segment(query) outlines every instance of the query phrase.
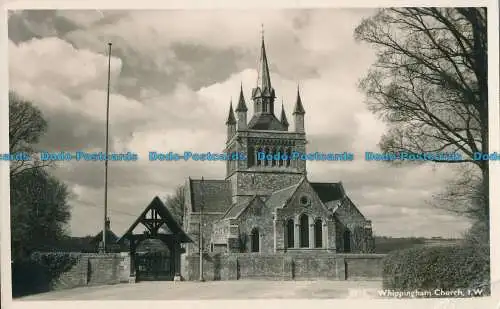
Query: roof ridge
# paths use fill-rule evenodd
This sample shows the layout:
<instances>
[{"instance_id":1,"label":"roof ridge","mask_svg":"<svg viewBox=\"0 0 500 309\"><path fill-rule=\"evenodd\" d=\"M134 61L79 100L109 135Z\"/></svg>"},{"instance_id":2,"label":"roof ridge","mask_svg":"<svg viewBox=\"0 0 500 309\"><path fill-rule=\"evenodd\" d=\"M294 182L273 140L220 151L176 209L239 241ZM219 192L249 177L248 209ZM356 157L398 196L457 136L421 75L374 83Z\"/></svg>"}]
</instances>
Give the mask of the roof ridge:
<instances>
[{"instance_id":1,"label":"roof ridge","mask_svg":"<svg viewBox=\"0 0 500 309\"><path fill-rule=\"evenodd\" d=\"M278 193L291 188L295 186L301 185L299 184L302 182L302 178L300 181L295 184L288 186L278 190L272 192L270 196L272 196Z\"/></svg>"}]
</instances>

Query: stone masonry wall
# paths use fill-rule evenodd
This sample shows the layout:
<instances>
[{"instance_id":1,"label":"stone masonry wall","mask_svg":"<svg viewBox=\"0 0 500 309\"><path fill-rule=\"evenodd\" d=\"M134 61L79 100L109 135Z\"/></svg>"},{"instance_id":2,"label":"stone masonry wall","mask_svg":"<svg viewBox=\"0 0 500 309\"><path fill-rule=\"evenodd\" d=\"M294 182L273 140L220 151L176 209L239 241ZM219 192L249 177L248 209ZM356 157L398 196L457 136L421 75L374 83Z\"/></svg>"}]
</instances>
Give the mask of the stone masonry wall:
<instances>
[{"instance_id":1,"label":"stone masonry wall","mask_svg":"<svg viewBox=\"0 0 500 309\"><path fill-rule=\"evenodd\" d=\"M130 260L128 254L107 254L103 255L99 254L91 254L81 253L83 254L74 253L79 255L77 263L70 269L61 275L50 284L54 290L60 290L83 286L88 286L112 284L117 284L123 282L128 282L129 274L129 266Z\"/></svg>"},{"instance_id":2,"label":"stone masonry wall","mask_svg":"<svg viewBox=\"0 0 500 309\"><path fill-rule=\"evenodd\" d=\"M274 252L274 244L273 215L271 209L267 208L263 202L257 200L250 205L241 215L238 219L239 233L247 243L243 244L246 248L246 252L250 252L251 248L251 232L255 227L259 232L259 251L262 253L270 253Z\"/></svg>"},{"instance_id":3,"label":"stone masonry wall","mask_svg":"<svg viewBox=\"0 0 500 309\"><path fill-rule=\"evenodd\" d=\"M219 280L261 279L274 280L305 280L316 279L339 280L379 280L382 276L382 267L381 262L384 255L376 254L271 254L250 253L252 254L204 254L203 267L204 279L208 281ZM187 266L187 271L184 275L185 280L199 280L199 255L193 255L186 258Z\"/></svg>"},{"instance_id":4,"label":"stone masonry wall","mask_svg":"<svg viewBox=\"0 0 500 309\"><path fill-rule=\"evenodd\" d=\"M297 184L304 175L299 173L296 174L280 172L278 170L274 171L269 167L270 171L242 171L234 174L229 178L233 186L233 194L236 195L267 195L278 190Z\"/></svg>"}]
</instances>

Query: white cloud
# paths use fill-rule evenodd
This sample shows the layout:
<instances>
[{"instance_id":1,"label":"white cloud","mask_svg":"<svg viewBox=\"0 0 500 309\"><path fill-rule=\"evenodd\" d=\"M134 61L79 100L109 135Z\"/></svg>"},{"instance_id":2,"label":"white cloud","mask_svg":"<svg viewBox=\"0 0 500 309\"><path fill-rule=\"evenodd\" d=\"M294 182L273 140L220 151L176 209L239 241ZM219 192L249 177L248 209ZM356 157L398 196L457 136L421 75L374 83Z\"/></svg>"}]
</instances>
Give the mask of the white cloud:
<instances>
[{"instance_id":1,"label":"white cloud","mask_svg":"<svg viewBox=\"0 0 500 309\"><path fill-rule=\"evenodd\" d=\"M102 123L105 116L107 62L105 40L111 40L122 51L123 59L112 58L112 84L136 86L149 75L121 75L124 63L152 74L179 71L192 77L200 74L187 62L181 63L171 47L177 43L184 43L221 50L240 50L242 57L255 56L255 64L248 68L248 62L236 58L237 68L226 80L210 83L198 90L192 89L182 80L177 81L172 91L149 87L140 89L133 99L122 94L114 86L110 101L110 114L113 150L138 152L142 158L139 162L110 164L110 206L114 229L118 232L125 230L134 218L130 214L138 214L154 196L169 193L187 177L224 177L224 163L213 164L189 162L148 162L148 151L223 151L226 131L225 124L230 98L237 105L241 82L251 118L253 104L250 99L251 88L255 86L257 57L260 40L260 24L264 22L267 52L272 70L271 77L278 97L274 109L278 117L282 100L292 127L298 81L306 114L306 133L325 136L320 147L326 151L353 151L359 156L355 162L308 163L309 174L314 181L343 181L354 201L373 222L377 233L394 235L458 233L464 226L454 226L449 215L437 212L426 204L426 199L446 184L450 174L446 168L434 169L430 166L391 168L385 164L364 161L363 151L375 151L385 126L365 108L363 95L355 86L374 59L374 54L367 46L356 44L352 38L353 29L365 12L328 10L300 12L296 11L182 12L135 11L112 16L104 11L104 19L96 12L59 12L85 28L73 32L66 37L78 46L86 46L97 52L77 48L60 38L50 37L15 44L9 41L10 79L12 89L38 104L43 111L82 114L82 120L66 130L74 136L84 138L96 123ZM89 224L87 219L100 216L103 195L102 188L103 165L68 162L57 171L58 177L69 183L76 197L73 201L72 231L78 235L94 233L101 227L99 223ZM333 142L345 138L344 144L351 142L351 148L346 150ZM116 20L110 24L101 23L107 17Z\"/></svg>"},{"instance_id":2,"label":"white cloud","mask_svg":"<svg viewBox=\"0 0 500 309\"><path fill-rule=\"evenodd\" d=\"M77 50L69 43L56 37L49 37L41 39L35 38L29 41L16 44L9 40L9 57L10 79L11 85L15 86L18 81L60 89L70 90L82 87L86 88L101 87L105 89L107 73L107 57L87 50ZM121 59L112 57L111 62L111 71L113 75L117 75L121 69L122 63Z\"/></svg>"}]
</instances>

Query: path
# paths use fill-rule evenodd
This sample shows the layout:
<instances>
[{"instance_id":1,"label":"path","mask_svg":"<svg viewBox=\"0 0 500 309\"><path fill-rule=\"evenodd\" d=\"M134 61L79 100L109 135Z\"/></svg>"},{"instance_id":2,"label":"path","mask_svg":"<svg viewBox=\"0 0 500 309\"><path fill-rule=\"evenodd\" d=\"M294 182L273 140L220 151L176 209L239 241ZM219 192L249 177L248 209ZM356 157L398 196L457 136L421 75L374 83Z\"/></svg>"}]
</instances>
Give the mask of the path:
<instances>
[{"instance_id":1,"label":"path","mask_svg":"<svg viewBox=\"0 0 500 309\"><path fill-rule=\"evenodd\" d=\"M159 282L144 282L133 284L125 284L77 288L34 295L21 298L18 300L185 300L218 299L256 299L260 298L269 299L300 298L307 299L314 298L318 299L361 298L373 298L377 296L377 292L381 287L381 281L260 281L240 280L238 281L184 282L163 281Z\"/></svg>"}]
</instances>

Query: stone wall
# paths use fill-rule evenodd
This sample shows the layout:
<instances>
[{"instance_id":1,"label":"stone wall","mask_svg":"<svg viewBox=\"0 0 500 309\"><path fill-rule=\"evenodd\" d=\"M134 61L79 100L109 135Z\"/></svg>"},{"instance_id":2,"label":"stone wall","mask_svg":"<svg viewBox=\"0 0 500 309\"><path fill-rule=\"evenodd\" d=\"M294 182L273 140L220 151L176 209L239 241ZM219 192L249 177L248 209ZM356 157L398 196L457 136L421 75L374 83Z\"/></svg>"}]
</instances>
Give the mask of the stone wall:
<instances>
[{"instance_id":1,"label":"stone wall","mask_svg":"<svg viewBox=\"0 0 500 309\"><path fill-rule=\"evenodd\" d=\"M382 266L381 262L384 255L378 254L292 254L276 254L268 255L260 253L250 254L205 254L203 266L204 279L208 281L221 280L263 279L272 280L314 280L318 279L337 280L380 280L382 276ZM187 280L199 280L199 255L186 256L186 273L182 275Z\"/></svg>"},{"instance_id":2,"label":"stone wall","mask_svg":"<svg viewBox=\"0 0 500 309\"><path fill-rule=\"evenodd\" d=\"M77 263L70 269L55 279L51 284L53 290L58 290L84 286L90 286L112 284L117 284L123 282L128 282L130 271L130 258L128 254L119 253L115 254L91 254L81 253L79 257Z\"/></svg>"}]
</instances>

